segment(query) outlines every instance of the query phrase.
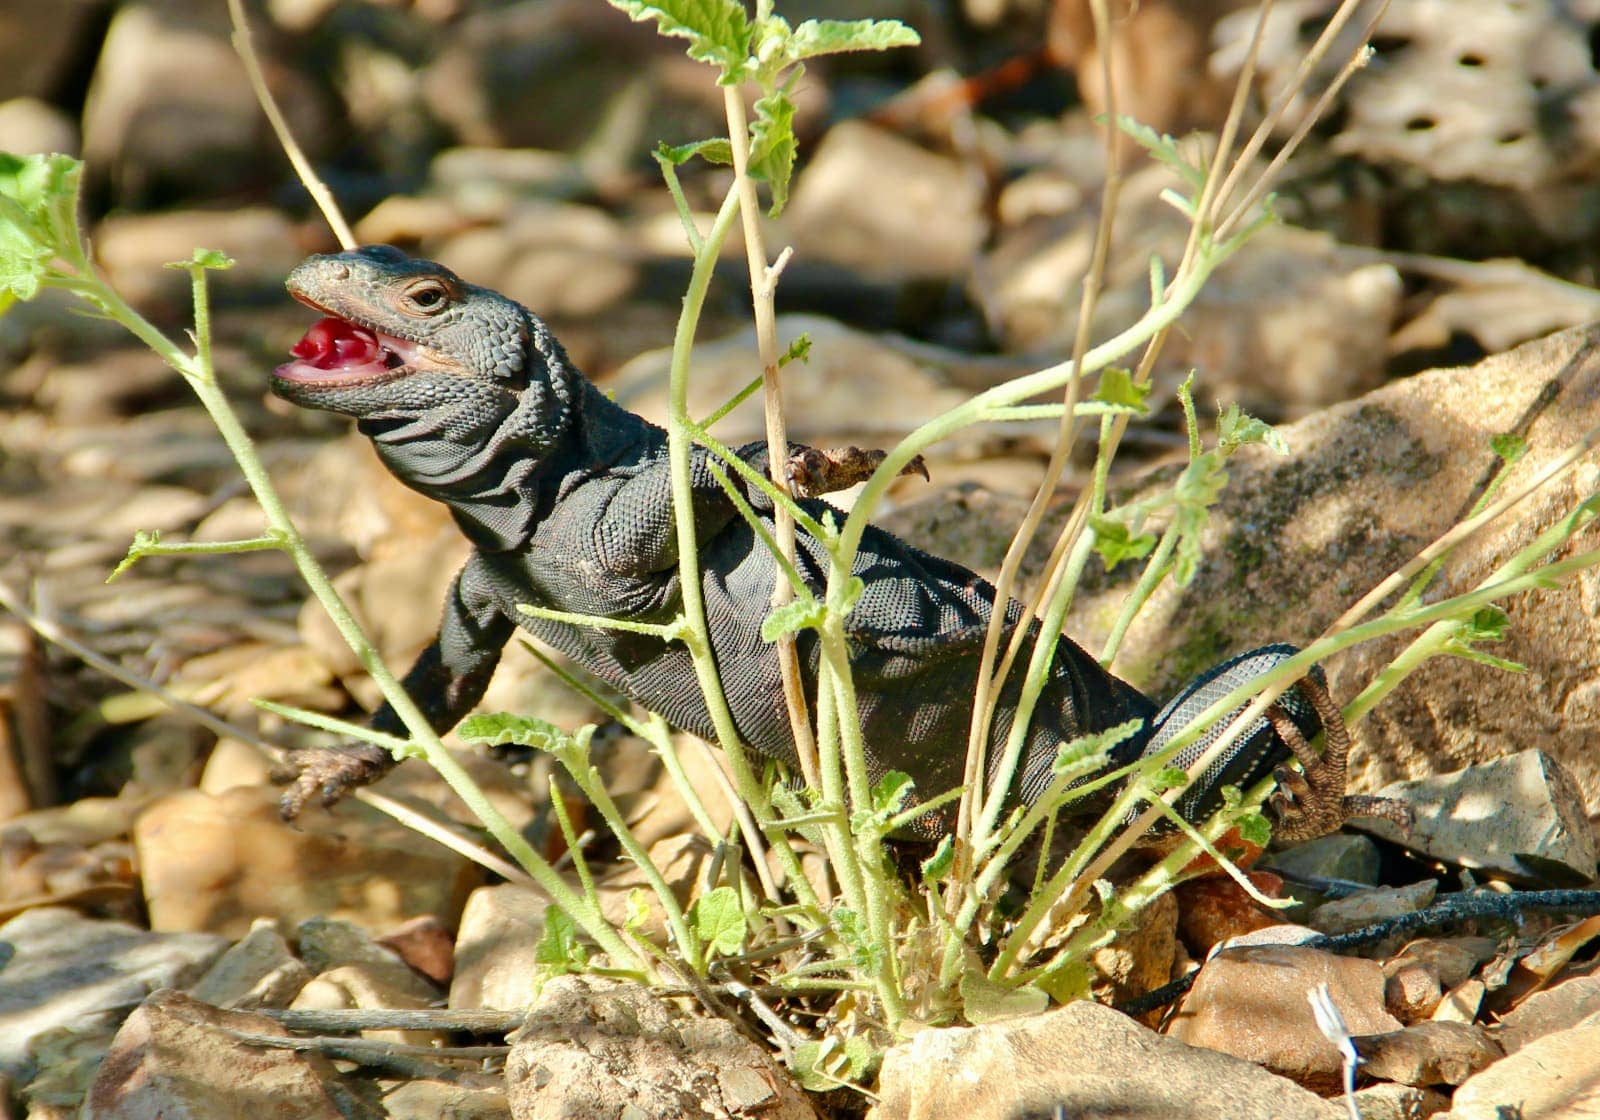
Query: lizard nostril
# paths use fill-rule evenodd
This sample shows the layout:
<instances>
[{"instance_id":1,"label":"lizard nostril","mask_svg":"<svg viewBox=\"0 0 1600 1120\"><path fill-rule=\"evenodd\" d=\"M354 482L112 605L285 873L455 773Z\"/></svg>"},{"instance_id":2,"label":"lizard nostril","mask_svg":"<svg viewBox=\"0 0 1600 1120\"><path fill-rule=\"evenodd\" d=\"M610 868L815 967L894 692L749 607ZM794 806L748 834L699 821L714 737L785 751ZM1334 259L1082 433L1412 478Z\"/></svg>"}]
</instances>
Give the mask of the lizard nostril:
<instances>
[{"instance_id":1,"label":"lizard nostril","mask_svg":"<svg viewBox=\"0 0 1600 1120\"><path fill-rule=\"evenodd\" d=\"M337 262L330 265L329 270L329 278L335 281L342 281L348 279L350 275L350 270L347 264L341 262Z\"/></svg>"}]
</instances>

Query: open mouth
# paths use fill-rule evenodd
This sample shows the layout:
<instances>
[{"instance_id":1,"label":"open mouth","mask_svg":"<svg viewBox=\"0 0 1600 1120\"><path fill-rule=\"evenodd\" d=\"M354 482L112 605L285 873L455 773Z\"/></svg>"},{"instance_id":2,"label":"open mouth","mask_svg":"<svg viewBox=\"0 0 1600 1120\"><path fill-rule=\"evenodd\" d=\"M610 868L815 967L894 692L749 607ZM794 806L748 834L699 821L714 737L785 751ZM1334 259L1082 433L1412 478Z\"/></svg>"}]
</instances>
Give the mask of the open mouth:
<instances>
[{"instance_id":1,"label":"open mouth","mask_svg":"<svg viewBox=\"0 0 1600 1120\"><path fill-rule=\"evenodd\" d=\"M281 379L304 383L357 383L384 377L411 364L418 356L417 344L335 317L324 317L314 324L290 350L296 360L277 367L274 374Z\"/></svg>"}]
</instances>

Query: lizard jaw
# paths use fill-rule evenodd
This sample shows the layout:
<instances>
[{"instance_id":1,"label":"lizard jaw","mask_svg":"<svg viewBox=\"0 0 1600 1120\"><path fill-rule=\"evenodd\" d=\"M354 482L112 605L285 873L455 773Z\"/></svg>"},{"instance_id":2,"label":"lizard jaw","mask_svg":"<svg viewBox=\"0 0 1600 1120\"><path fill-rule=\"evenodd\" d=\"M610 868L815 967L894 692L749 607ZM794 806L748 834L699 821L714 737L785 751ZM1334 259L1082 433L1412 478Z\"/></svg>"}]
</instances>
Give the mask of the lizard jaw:
<instances>
[{"instance_id":1,"label":"lizard jaw","mask_svg":"<svg viewBox=\"0 0 1600 1120\"><path fill-rule=\"evenodd\" d=\"M297 360L278 366L274 372L275 378L306 387L356 387L373 385L409 374L422 354L417 344L370 328L347 319L329 315L315 323L290 351Z\"/></svg>"}]
</instances>

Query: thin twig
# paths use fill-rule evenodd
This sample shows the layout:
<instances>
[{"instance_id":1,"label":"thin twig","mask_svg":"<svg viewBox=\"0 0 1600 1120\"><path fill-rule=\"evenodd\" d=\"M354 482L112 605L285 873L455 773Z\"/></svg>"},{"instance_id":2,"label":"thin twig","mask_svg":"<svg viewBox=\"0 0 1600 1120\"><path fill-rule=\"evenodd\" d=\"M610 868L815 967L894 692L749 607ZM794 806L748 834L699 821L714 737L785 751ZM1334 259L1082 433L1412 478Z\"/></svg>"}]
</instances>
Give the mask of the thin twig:
<instances>
[{"instance_id":1,"label":"thin twig","mask_svg":"<svg viewBox=\"0 0 1600 1120\"><path fill-rule=\"evenodd\" d=\"M346 250L356 248L357 241L330 190L317 174L294 137L288 124L267 85L256 52L242 0L228 0L228 7L233 28L232 42L242 61L253 91L277 138L297 175L331 227L341 247Z\"/></svg>"}]
</instances>

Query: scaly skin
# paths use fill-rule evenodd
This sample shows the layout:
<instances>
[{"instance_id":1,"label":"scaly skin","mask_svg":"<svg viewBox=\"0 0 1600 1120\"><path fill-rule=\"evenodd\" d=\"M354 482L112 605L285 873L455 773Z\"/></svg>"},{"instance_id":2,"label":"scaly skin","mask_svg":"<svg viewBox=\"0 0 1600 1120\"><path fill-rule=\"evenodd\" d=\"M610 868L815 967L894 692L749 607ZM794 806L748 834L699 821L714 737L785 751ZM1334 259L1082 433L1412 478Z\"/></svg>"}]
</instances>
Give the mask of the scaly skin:
<instances>
[{"instance_id":1,"label":"scaly skin","mask_svg":"<svg viewBox=\"0 0 1600 1120\"><path fill-rule=\"evenodd\" d=\"M477 703L507 641L520 626L680 729L714 737L686 649L651 636L555 623L519 614L518 604L661 624L681 612L666 434L612 402L582 376L539 317L495 292L466 283L441 266L380 246L305 260L287 280L294 297L345 324L319 324L272 379L273 392L297 404L352 416L397 479L448 507L474 551L449 594L438 634L403 683L436 729L447 731ZM972 695L995 590L979 576L870 527L853 566L866 588L848 620L860 716L874 780L892 769L912 775L918 800L942 793L961 781ZM737 729L748 747L792 766L796 762L774 649L758 635L776 573L775 562L708 469L708 454L697 448L693 460L694 513L712 646ZM1031 725L1012 796L1026 803L1045 789L1061 745L1136 717L1146 730L1117 748L1111 763L1120 765L1164 745L1195 710L1178 701L1217 695L1282 660L1289 647L1270 647L1213 670L1159 715L1155 705L1063 636ZM1253 783L1299 752L1327 717L1293 692L1265 719L1191 785L1179 807L1197 821L1218 805L1222 785ZM281 806L291 818L314 796L328 804L394 765L382 750L358 743L339 751L311 752ZM1296 835L1332 830L1342 823L1343 757L1332 772L1307 751L1316 780L1295 789ZM827 452L796 446L787 471L812 494L846 484L874 461L855 449ZM819 542L799 533L796 566L816 592L823 588L828 558ZM1021 671L1002 688L991 759L1010 730ZM814 696L818 653L813 634L802 632L797 644L808 697ZM930 839L949 830L948 813L923 816L917 834ZM733 476L745 499L770 526L771 503ZM372 720L380 730L403 731L387 705ZM765 447L752 445L738 454L765 471ZM1007 626L1021 623L1022 607L1006 603ZM828 506L808 498L802 504L819 519Z\"/></svg>"}]
</instances>

